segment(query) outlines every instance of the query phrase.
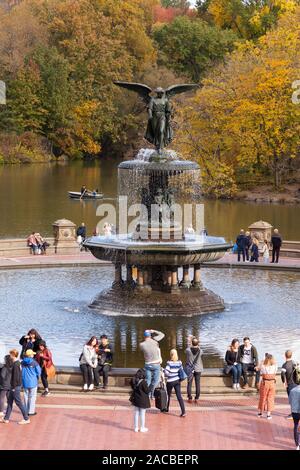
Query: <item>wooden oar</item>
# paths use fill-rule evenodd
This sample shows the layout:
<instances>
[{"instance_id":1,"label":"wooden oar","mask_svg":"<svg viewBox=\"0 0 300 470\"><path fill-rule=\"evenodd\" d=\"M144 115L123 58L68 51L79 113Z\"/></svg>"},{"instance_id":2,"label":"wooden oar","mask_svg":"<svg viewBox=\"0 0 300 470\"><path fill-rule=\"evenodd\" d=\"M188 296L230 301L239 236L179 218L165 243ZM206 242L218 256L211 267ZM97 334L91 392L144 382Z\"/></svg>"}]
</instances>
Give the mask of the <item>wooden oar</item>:
<instances>
[{"instance_id":1,"label":"wooden oar","mask_svg":"<svg viewBox=\"0 0 300 470\"><path fill-rule=\"evenodd\" d=\"M87 190L86 188L82 194L81 193L80 200L81 200Z\"/></svg>"}]
</instances>

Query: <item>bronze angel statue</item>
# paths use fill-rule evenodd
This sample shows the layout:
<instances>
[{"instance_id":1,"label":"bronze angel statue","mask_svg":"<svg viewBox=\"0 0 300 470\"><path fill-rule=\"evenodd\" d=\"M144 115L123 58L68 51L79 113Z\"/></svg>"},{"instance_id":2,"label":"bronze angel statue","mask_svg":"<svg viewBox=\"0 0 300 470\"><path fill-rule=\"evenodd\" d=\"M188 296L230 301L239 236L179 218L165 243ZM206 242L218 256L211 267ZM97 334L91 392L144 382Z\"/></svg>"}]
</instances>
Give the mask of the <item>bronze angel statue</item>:
<instances>
[{"instance_id":1,"label":"bronze angel statue","mask_svg":"<svg viewBox=\"0 0 300 470\"><path fill-rule=\"evenodd\" d=\"M139 94L139 95L147 105L148 115L148 123L145 135L145 139L156 147L159 154L161 154L163 149L173 140L173 131L171 125L171 109L170 98L174 95L198 88L200 86L196 84L188 84L174 85L164 89L160 87L153 90L148 86L144 84L118 81L114 81L115 85L122 87ZM157 94L154 98L150 95L153 91Z\"/></svg>"}]
</instances>

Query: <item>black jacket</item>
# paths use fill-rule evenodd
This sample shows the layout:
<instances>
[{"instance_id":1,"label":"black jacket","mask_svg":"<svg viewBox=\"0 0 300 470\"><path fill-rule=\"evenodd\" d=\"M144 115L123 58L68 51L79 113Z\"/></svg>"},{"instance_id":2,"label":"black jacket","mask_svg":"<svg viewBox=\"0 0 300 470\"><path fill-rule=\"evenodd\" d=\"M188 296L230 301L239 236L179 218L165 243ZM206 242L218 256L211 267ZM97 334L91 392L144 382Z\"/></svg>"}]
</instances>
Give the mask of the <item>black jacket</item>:
<instances>
[{"instance_id":1,"label":"black jacket","mask_svg":"<svg viewBox=\"0 0 300 470\"><path fill-rule=\"evenodd\" d=\"M254 243L253 242L251 249L251 257L252 255L253 259L258 260L259 258L259 251L258 246Z\"/></svg>"},{"instance_id":2,"label":"black jacket","mask_svg":"<svg viewBox=\"0 0 300 470\"><path fill-rule=\"evenodd\" d=\"M19 343L22 347L20 358L23 359L25 355L25 353L28 349L32 349L35 352L37 352L39 348L39 343L41 340L41 338L36 339L36 341L32 342L27 340L25 336L22 336L20 340L19 339Z\"/></svg>"},{"instance_id":3,"label":"black jacket","mask_svg":"<svg viewBox=\"0 0 300 470\"><path fill-rule=\"evenodd\" d=\"M245 249L247 245L247 237L244 235L239 235L236 240L236 243L239 249Z\"/></svg>"},{"instance_id":4,"label":"black jacket","mask_svg":"<svg viewBox=\"0 0 300 470\"><path fill-rule=\"evenodd\" d=\"M82 227L82 226L78 228L76 234L78 235L76 236L81 236L82 238L86 238L86 227Z\"/></svg>"},{"instance_id":5,"label":"black jacket","mask_svg":"<svg viewBox=\"0 0 300 470\"><path fill-rule=\"evenodd\" d=\"M98 353L98 365L110 365L111 367L113 360L113 353L112 346L109 344L105 345L107 346L102 346L100 343ZM110 349L110 352L105 352L104 350L106 349Z\"/></svg>"},{"instance_id":6,"label":"black jacket","mask_svg":"<svg viewBox=\"0 0 300 470\"><path fill-rule=\"evenodd\" d=\"M10 390L11 386L12 368L13 367L10 368L5 365L1 365L0 368L0 390L4 390L6 391Z\"/></svg>"},{"instance_id":7,"label":"black jacket","mask_svg":"<svg viewBox=\"0 0 300 470\"><path fill-rule=\"evenodd\" d=\"M281 372L281 379L283 383L287 382L287 385L292 385L295 383L294 380L293 375L296 364L293 360L288 360L282 365Z\"/></svg>"},{"instance_id":8,"label":"black jacket","mask_svg":"<svg viewBox=\"0 0 300 470\"><path fill-rule=\"evenodd\" d=\"M280 248L282 244L282 238L280 234L276 234L278 235L273 235L271 239L272 247L275 248Z\"/></svg>"},{"instance_id":9,"label":"black jacket","mask_svg":"<svg viewBox=\"0 0 300 470\"><path fill-rule=\"evenodd\" d=\"M17 387L22 386L22 376L21 365L19 361L15 361L12 368L11 383L11 389L15 389Z\"/></svg>"},{"instance_id":10,"label":"black jacket","mask_svg":"<svg viewBox=\"0 0 300 470\"><path fill-rule=\"evenodd\" d=\"M237 352L234 352L229 349L226 351L225 360L226 364L229 365L234 365L235 361L237 363L240 363L240 350L239 348Z\"/></svg>"},{"instance_id":11,"label":"black jacket","mask_svg":"<svg viewBox=\"0 0 300 470\"><path fill-rule=\"evenodd\" d=\"M257 349L251 343L251 363L255 365L256 366L259 364L258 357ZM239 348L240 352L241 363L244 355L244 349L245 347L243 343Z\"/></svg>"},{"instance_id":12,"label":"black jacket","mask_svg":"<svg viewBox=\"0 0 300 470\"><path fill-rule=\"evenodd\" d=\"M133 379L132 378L131 383L132 391L130 400L133 405L139 408L147 409L152 407L151 406L149 396L149 388L147 383L145 379L139 381L137 385L135 384L135 380Z\"/></svg>"}]
</instances>

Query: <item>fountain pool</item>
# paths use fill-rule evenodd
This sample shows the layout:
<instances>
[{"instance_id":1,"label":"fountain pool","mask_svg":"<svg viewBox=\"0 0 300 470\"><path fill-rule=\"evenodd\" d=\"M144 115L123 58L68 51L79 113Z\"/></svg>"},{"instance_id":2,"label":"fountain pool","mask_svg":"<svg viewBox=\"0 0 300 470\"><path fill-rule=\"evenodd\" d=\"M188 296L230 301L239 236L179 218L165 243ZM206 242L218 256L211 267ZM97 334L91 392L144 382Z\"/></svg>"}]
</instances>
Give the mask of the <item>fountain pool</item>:
<instances>
[{"instance_id":1,"label":"fountain pool","mask_svg":"<svg viewBox=\"0 0 300 470\"><path fill-rule=\"evenodd\" d=\"M281 365L283 352L288 348L294 350L296 359L300 359L300 273L292 273L213 268L202 268L203 280L206 286L224 299L226 308L223 312L189 317L180 315L172 317L156 316L118 316L100 314L88 307L92 299L98 294L99 290L109 288L113 279L115 269L111 266L21 270L0 271L0 351L1 357L9 348L17 346L20 337L32 327L36 328L48 342L57 365L78 365L78 359L84 342L93 334L107 333L113 342L115 351L115 365L122 367L134 367L142 364L142 356L138 351L138 344L146 327L165 331L166 337L161 345L164 359L170 348L176 345L182 359L188 334L194 334L200 337L203 350L205 367L220 366L227 346L233 337L242 338L248 334L262 356L264 352L274 353Z\"/></svg>"}]
</instances>

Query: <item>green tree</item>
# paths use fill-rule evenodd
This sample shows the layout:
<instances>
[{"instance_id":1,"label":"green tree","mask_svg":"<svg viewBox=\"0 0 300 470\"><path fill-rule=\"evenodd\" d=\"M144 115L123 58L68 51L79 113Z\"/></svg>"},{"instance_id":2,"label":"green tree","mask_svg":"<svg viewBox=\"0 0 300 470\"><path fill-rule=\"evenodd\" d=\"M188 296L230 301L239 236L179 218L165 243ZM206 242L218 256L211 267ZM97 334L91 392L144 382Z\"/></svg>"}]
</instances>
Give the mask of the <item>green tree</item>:
<instances>
[{"instance_id":1,"label":"green tree","mask_svg":"<svg viewBox=\"0 0 300 470\"><path fill-rule=\"evenodd\" d=\"M161 6L163 6L165 8L176 8L180 9L185 10L190 8L191 4L188 0L161 0Z\"/></svg>"},{"instance_id":2,"label":"green tree","mask_svg":"<svg viewBox=\"0 0 300 470\"><path fill-rule=\"evenodd\" d=\"M172 23L161 26L154 30L153 35L160 51L159 62L172 69L175 73L187 75L192 80L198 82L205 72L225 56L226 53L232 51L237 37L232 31L223 31L218 28L209 25L204 21L198 18L192 19L184 16L176 17Z\"/></svg>"}]
</instances>

